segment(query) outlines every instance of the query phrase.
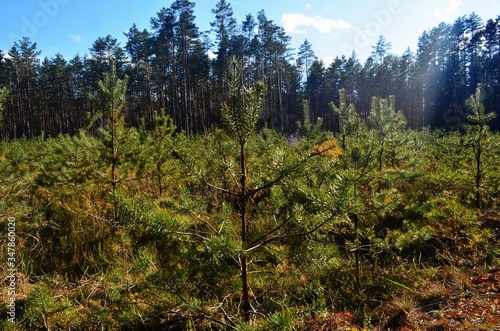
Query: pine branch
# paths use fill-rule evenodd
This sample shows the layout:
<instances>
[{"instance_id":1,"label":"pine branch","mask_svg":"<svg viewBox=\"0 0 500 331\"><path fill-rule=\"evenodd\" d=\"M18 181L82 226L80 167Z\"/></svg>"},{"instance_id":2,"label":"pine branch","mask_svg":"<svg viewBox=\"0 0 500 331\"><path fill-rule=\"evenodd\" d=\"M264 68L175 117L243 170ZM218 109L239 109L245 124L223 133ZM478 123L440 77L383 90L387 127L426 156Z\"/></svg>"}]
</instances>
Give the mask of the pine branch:
<instances>
[{"instance_id":1,"label":"pine branch","mask_svg":"<svg viewBox=\"0 0 500 331\"><path fill-rule=\"evenodd\" d=\"M235 196L239 196L239 194L235 192L228 190L213 184L209 182L201 175L197 173L192 165L180 155L177 151L173 150L172 152L172 156L186 166L189 171L199 180L202 184L219 191L225 193Z\"/></svg>"},{"instance_id":2,"label":"pine branch","mask_svg":"<svg viewBox=\"0 0 500 331\"><path fill-rule=\"evenodd\" d=\"M257 239L255 240L249 245L251 247L246 250L247 252L259 247L260 247L259 242L267 238L269 238L270 235L276 232L282 228L284 226L291 220L293 219L293 216L287 217L284 221L273 229L269 231ZM275 218L275 215L272 216Z\"/></svg>"},{"instance_id":3,"label":"pine branch","mask_svg":"<svg viewBox=\"0 0 500 331\"><path fill-rule=\"evenodd\" d=\"M335 215L332 214L327 218L311 229L303 232L287 234L277 235L268 238L264 240L259 243L257 243L250 247L246 249L245 248L245 252L249 252L253 250L266 245L272 242L278 241L283 239L295 237L306 236L311 234L315 232L322 227L327 223L335 218ZM271 231L272 232L275 230Z\"/></svg>"},{"instance_id":4,"label":"pine branch","mask_svg":"<svg viewBox=\"0 0 500 331\"><path fill-rule=\"evenodd\" d=\"M253 250L266 245L270 243L288 238L296 237L305 236L312 234L321 228L326 224L336 218L337 216L336 212L332 212L331 215L319 223L311 229L306 231L288 234L284 234L276 235L269 237L269 235L277 231L282 228L285 224L293 218L293 216L289 217L283 222L279 225L264 235L254 241L249 247L245 249L245 252L249 252ZM342 197L346 197L348 194L342 194ZM346 189L349 185L345 184Z\"/></svg>"},{"instance_id":5,"label":"pine branch","mask_svg":"<svg viewBox=\"0 0 500 331\"><path fill-rule=\"evenodd\" d=\"M299 161L299 162L288 169L283 170L278 177L257 188L248 191L247 197L253 197L259 192L269 188L281 181L285 178L293 173L301 166L312 158L317 156L322 155L329 150L330 150L336 147L332 146L323 150L313 152L303 159Z\"/></svg>"}]
</instances>

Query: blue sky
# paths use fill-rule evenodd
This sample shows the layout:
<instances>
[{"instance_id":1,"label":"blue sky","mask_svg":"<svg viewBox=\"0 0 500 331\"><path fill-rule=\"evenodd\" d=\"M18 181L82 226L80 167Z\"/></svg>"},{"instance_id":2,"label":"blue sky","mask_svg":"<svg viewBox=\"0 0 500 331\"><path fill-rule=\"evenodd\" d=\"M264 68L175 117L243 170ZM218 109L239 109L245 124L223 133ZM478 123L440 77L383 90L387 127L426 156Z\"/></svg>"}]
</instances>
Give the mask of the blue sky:
<instances>
[{"instance_id":1,"label":"blue sky","mask_svg":"<svg viewBox=\"0 0 500 331\"><path fill-rule=\"evenodd\" d=\"M316 55L327 63L337 56L350 55L354 49L362 63L369 55L381 34L393 45L391 52L401 55L408 46L412 51L416 50L418 38L422 32L443 22L452 23L457 17L475 12L485 21L500 15L500 0L422 0L418 1L394 0L227 0L232 5L235 17L239 23L250 13L256 17L257 12L264 8L267 18L284 27L288 35L292 37L291 47L297 49L308 38ZM98 37L103 37L109 34L121 42L121 46L125 46L126 40L123 34L135 22L139 29L150 28L149 20L163 7L169 7L174 0L143 0L139 1L97 0L3 0L0 4L0 50L9 50L15 41L26 35L37 44L37 48L42 51L41 56L52 58L57 52L69 59L78 53L82 56L89 53L89 49ZM196 22L201 31L209 30L209 22L214 21L214 16L211 12L218 0L201 0L196 2L195 10Z\"/></svg>"}]
</instances>

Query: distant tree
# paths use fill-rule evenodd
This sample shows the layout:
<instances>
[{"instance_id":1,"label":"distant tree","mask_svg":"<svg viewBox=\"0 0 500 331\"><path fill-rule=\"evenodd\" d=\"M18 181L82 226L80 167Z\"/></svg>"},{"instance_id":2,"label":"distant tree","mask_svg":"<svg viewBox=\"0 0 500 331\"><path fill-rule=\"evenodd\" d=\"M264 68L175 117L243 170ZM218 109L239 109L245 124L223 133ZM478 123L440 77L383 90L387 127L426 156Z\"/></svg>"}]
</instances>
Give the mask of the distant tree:
<instances>
[{"instance_id":1,"label":"distant tree","mask_svg":"<svg viewBox=\"0 0 500 331\"><path fill-rule=\"evenodd\" d=\"M69 61L69 71L72 91L71 98L72 107L74 111L71 118L72 131L77 131L83 128L87 125L87 114L91 114L91 103L89 99L89 90L90 92L89 82L86 78L86 74L85 73L87 69L85 60L77 54L74 58Z\"/></svg>"},{"instance_id":2,"label":"distant tree","mask_svg":"<svg viewBox=\"0 0 500 331\"><path fill-rule=\"evenodd\" d=\"M89 68L92 74L92 81L98 89L98 81L103 78L105 74L111 71L113 66L115 66L116 73L121 77L123 76L123 65L125 61L125 53L117 39L112 37L110 34L105 37L100 37L94 41L90 50Z\"/></svg>"},{"instance_id":3,"label":"distant tree","mask_svg":"<svg viewBox=\"0 0 500 331\"><path fill-rule=\"evenodd\" d=\"M470 36L470 38L465 50L468 58L468 78L469 94L475 93L475 88L483 82L482 71L483 64L481 56L484 39L484 29L481 17L474 12L472 12L465 20L465 28L466 34Z\"/></svg>"},{"instance_id":4,"label":"distant tree","mask_svg":"<svg viewBox=\"0 0 500 331\"><path fill-rule=\"evenodd\" d=\"M204 47L203 42L199 41L195 43L191 53L189 66L191 79L193 83L190 88L192 101L193 113L193 132L197 133L205 131L215 125L220 125L220 114L216 105L216 100L214 95L216 92L213 86L213 77L210 64L211 60Z\"/></svg>"},{"instance_id":5,"label":"distant tree","mask_svg":"<svg viewBox=\"0 0 500 331\"><path fill-rule=\"evenodd\" d=\"M15 43L9 52L13 69L11 90L14 98L14 113L8 115L13 117L12 125L16 128L15 136L19 137L25 135L30 138L40 134L39 123L35 106L36 84L36 80L39 68L39 56L41 52L37 50L37 44L32 42L26 37Z\"/></svg>"},{"instance_id":6,"label":"distant tree","mask_svg":"<svg viewBox=\"0 0 500 331\"><path fill-rule=\"evenodd\" d=\"M328 108L328 96L324 93L327 85L324 62L319 59L317 59L312 62L312 64L310 68L305 90L305 95L308 101L309 101L309 105L313 119L320 118L324 119L326 117Z\"/></svg>"},{"instance_id":7,"label":"distant tree","mask_svg":"<svg viewBox=\"0 0 500 331\"><path fill-rule=\"evenodd\" d=\"M341 90L345 90L346 95L345 95L347 103L353 103L356 107L357 111L361 113L362 107L361 109L360 99L364 93L362 89L362 66L357 57L356 53L354 51L349 58L343 56L334 60L327 69L325 75L325 79L329 81L327 88L328 93L332 98L328 101L338 104Z\"/></svg>"},{"instance_id":8,"label":"distant tree","mask_svg":"<svg viewBox=\"0 0 500 331\"><path fill-rule=\"evenodd\" d=\"M124 33L127 38L127 42L125 48L126 52L130 55L131 60L129 93L131 94L131 100L135 105L130 107L131 111L130 117L133 124L138 125L141 118L146 118L149 125L152 125L154 118L154 99L153 94L152 71L153 45L153 37L150 32L145 29L140 31L134 23L128 31Z\"/></svg>"},{"instance_id":9,"label":"distant tree","mask_svg":"<svg viewBox=\"0 0 500 331\"><path fill-rule=\"evenodd\" d=\"M45 133L51 136L55 136L61 133L67 133L76 134L79 130L76 112L80 109L74 109L74 105L72 101L74 99L73 90L74 82L71 71L71 67L61 54L57 54L51 61L47 58L41 63L38 80L39 88L38 98L38 110L41 124Z\"/></svg>"},{"instance_id":10,"label":"distant tree","mask_svg":"<svg viewBox=\"0 0 500 331\"><path fill-rule=\"evenodd\" d=\"M392 44L386 40L386 38L382 35L380 35L376 45L372 46L373 52L372 50L372 55L374 59L374 61L378 63L378 64L382 64L382 63L384 59L388 54L392 47Z\"/></svg>"},{"instance_id":11,"label":"distant tree","mask_svg":"<svg viewBox=\"0 0 500 331\"><path fill-rule=\"evenodd\" d=\"M283 131L286 117L284 113L284 92L285 88L283 78L283 72L286 67L287 59L290 55L290 50L289 45L290 41L290 37L286 35L283 27L276 25L273 21L268 19L264 10L260 10L257 15L258 29L255 54L256 62L254 67L255 73L255 80L264 82L268 88L268 94L264 104L264 109L263 114L264 120L271 128Z\"/></svg>"},{"instance_id":12,"label":"distant tree","mask_svg":"<svg viewBox=\"0 0 500 331\"><path fill-rule=\"evenodd\" d=\"M300 68L301 72L304 70L304 80L307 81L309 73L309 69L314 61L316 60L316 57L314 52L312 48L312 44L306 39L305 40L299 47L299 50L297 54L297 66Z\"/></svg>"},{"instance_id":13,"label":"distant tree","mask_svg":"<svg viewBox=\"0 0 500 331\"><path fill-rule=\"evenodd\" d=\"M210 24L216 36L216 53L217 57L215 63L215 73L217 77L217 86L219 86L221 90L223 99L226 92L225 81L223 76L225 67L230 56L233 51L233 46L231 45L236 35L237 23L233 16L233 10L230 3L229 3L224 0L219 0L212 12L215 16L215 21L211 22Z\"/></svg>"},{"instance_id":14,"label":"distant tree","mask_svg":"<svg viewBox=\"0 0 500 331\"><path fill-rule=\"evenodd\" d=\"M195 3L188 0L176 0L171 6L172 11L177 19L174 28L175 34L176 58L180 65L177 68L176 79L180 84L176 93L181 96L177 107L179 110L179 119L177 126L188 134L192 133L194 121L193 112L194 106L192 102L193 91L191 87L195 85L190 74L189 66L190 62L190 56L196 44L200 42L198 28L194 22L195 18L194 11Z\"/></svg>"},{"instance_id":15,"label":"distant tree","mask_svg":"<svg viewBox=\"0 0 500 331\"><path fill-rule=\"evenodd\" d=\"M255 51L258 46L258 40L255 32L257 24L253 15L251 14L247 14L241 25L243 45L243 62L246 67L245 70L245 83L251 85L256 81L255 74L255 68L252 67L252 63L257 62L255 61L257 54Z\"/></svg>"},{"instance_id":16,"label":"distant tree","mask_svg":"<svg viewBox=\"0 0 500 331\"><path fill-rule=\"evenodd\" d=\"M413 89L415 84L415 79L414 75L415 71L415 63L414 54L408 48L399 59L397 68L395 73L397 77L394 77L395 85L396 109L402 109L408 121L408 126L415 128L418 116L415 112L415 106L417 101L415 97Z\"/></svg>"},{"instance_id":17,"label":"distant tree","mask_svg":"<svg viewBox=\"0 0 500 331\"><path fill-rule=\"evenodd\" d=\"M175 47L175 32L176 20L174 12L171 8L163 8L157 13L157 17L151 18L151 24L153 31L153 52L154 56L152 62L152 78L155 90L154 92L159 103L159 108L166 110L169 115L173 118L175 123L180 123L178 108L179 97L176 91L177 87L176 73L177 71L177 62L175 59L176 48Z\"/></svg>"},{"instance_id":18,"label":"distant tree","mask_svg":"<svg viewBox=\"0 0 500 331\"><path fill-rule=\"evenodd\" d=\"M397 63L397 57L389 53L390 49L392 48L392 44L387 41L384 36L380 36L376 45L372 46L373 50L371 54L372 61L367 61L365 65L365 71L369 80L366 84L370 87L370 98L374 96L386 98L390 95L395 95L394 81L392 80L396 77Z\"/></svg>"},{"instance_id":19,"label":"distant tree","mask_svg":"<svg viewBox=\"0 0 500 331\"><path fill-rule=\"evenodd\" d=\"M282 84L283 94L282 98L283 106L282 105L283 110L281 116L283 124L283 133L287 133L296 132L295 128L296 120L299 116L301 109L300 99L303 99L303 94L301 88L299 71L297 65L285 63L282 70Z\"/></svg>"},{"instance_id":20,"label":"distant tree","mask_svg":"<svg viewBox=\"0 0 500 331\"><path fill-rule=\"evenodd\" d=\"M500 80L500 16L495 19L489 19L485 27L485 45L486 49L484 56L485 90L485 106L488 110L493 111L498 114L500 111L500 84L497 84ZM493 128L498 129L500 125L498 116L491 124Z\"/></svg>"},{"instance_id":21,"label":"distant tree","mask_svg":"<svg viewBox=\"0 0 500 331\"><path fill-rule=\"evenodd\" d=\"M0 126L1 126L3 119L3 113L6 101L9 96L10 92L8 88L6 87L4 87L0 89Z\"/></svg>"}]
</instances>

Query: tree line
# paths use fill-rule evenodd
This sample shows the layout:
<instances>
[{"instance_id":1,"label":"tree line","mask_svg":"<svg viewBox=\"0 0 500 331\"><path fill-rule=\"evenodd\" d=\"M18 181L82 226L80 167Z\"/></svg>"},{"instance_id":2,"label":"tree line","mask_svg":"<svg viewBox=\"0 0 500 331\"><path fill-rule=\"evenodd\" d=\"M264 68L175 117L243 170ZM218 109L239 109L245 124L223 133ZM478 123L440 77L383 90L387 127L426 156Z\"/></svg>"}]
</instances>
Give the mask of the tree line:
<instances>
[{"instance_id":1,"label":"tree line","mask_svg":"<svg viewBox=\"0 0 500 331\"><path fill-rule=\"evenodd\" d=\"M0 53L1 138L52 136L62 133L75 134L83 127L97 133L98 122L106 101L98 82L115 67L118 78L128 80L125 104L125 120L127 125L154 128L155 113L162 110L172 118L178 130L191 134L222 124L221 108L229 93L224 74L229 59L236 57L244 63L244 84L250 87L261 80L267 87L259 124L284 133L297 132L297 122L304 122L305 106L314 125L320 117L325 130L339 130L339 117L331 110L340 104L343 89L347 103L354 105L361 117L368 117L373 97L386 98L393 95L396 110L402 110L411 128L432 127L458 129L468 117L466 100L481 85L484 90L484 103L487 112L500 112L500 16L485 23L475 13L457 18L453 24L443 23L424 32L419 38L416 53L408 49L401 55L391 54L391 44L381 35L370 56L363 65L354 53L337 57L329 66L315 56L312 44L305 40L296 53L290 46L290 38L281 27L267 17L263 9L256 14L247 14L242 22L236 21L230 2L219 0L212 11L214 15L210 31L201 32L195 23L194 2L187 0L176 0L168 7L164 7L152 17L150 29L139 29L135 24L125 33L127 41L123 48L113 36L99 37L92 45L87 56L77 55L68 60L59 54L52 58L42 58L36 44L27 37L15 42L11 49ZM498 130L500 123L497 118L490 126Z\"/></svg>"}]
</instances>

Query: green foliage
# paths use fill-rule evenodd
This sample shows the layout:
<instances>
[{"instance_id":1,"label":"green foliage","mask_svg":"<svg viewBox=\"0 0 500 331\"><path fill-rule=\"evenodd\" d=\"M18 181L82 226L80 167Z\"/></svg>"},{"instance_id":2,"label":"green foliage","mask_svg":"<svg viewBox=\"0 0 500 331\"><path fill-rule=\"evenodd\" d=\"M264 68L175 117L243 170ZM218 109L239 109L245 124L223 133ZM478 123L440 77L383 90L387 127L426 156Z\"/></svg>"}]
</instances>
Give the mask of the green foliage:
<instances>
[{"instance_id":1,"label":"green foliage","mask_svg":"<svg viewBox=\"0 0 500 331\"><path fill-rule=\"evenodd\" d=\"M65 311L71 308L71 304L68 299L55 298L45 284L40 286L33 289L26 299L26 303L25 322L28 327L32 329L38 329L44 326L46 330L51 330L53 324L57 324L57 314Z\"/></svg>"},{"instance_id":2,"label":"green foliage","mask_svg":"<svg viewBox=\"0 0 500 331\"><path fill-rule=\"evenodd\" d=\"M363 129L363 123L355 109L354 104L348 104L346 100L346 92L344 88L340 92L340 99L338 108L333 102L329 104L334 113L334 114L338 116L339 131L340 131L342 149L347 151L347 143L346 141L348 137L359 135L361 130Z\"/></svg>"},{"instance_id":3,"label":"green foliage","mask_svg":"<svg viewBox=\"0 0 500 331\"><path fill-rule=\"evenodd\" d=\"M377 97L373 97L371 107L370 114L368 118L368 122L371 128L375 129L382 138L384 138L395 132L405 127L406 121L403 114L395 111L395 101L394 96L385 99Z\"/></svg>"},{"instance_id":4,"label":"green foliage","mask_svg":"<svg viewBox=\"0 0 500 331\"><path fill-rule=\"evenodd\" d=\"M36 330L280 330L361 328L383 327L390 303L400 310L421 313L422 300L444 292L462 300L473 275L497 270L500 263L499 229L500 181L500 135L489 127L495 117L497 86L481 87L466 101L463 93L483 79L475 73L491 72L491 82L497 82L498 70L490 70L498 56L487 52L498 49L497 21L488 22L488 30L474 27L474 16L427 32L416 58L408 51L403 58L387 54L388 44L382 37L363 69L356 57L337 59L327 68L318 60L309 69L310 46L305 42L300 62L306 66L308 101L304 101L300 68L288 62L286 52L287 37L260 11L257 24L250 15L244 23L245 36L237 36L230 6L222 0L218 3L219 58L210 63L193 22L192 1L177 0L152 20L154 33L130 28L127 66L117 41L108 36L97 41L88 60L76 58L69 63L61 57L36 64L39 53L26 37L0 63L3 80L0 91L3 138L24 134L35 139L0 140L0 228L7 229L10 216L16 218L16 244L18 324L0 323L0 329ZM396 100L407 115L410 126L445 126L451 106L465 101L470 113L462 131L408 130L402 111L396 111ZM422 74L439 77L443 70L454 73L454 86L431 79L412 79ZM281 132L292 132L300 108L304 118L295 125L301 141L291 145ZM460 50L470 62L467 71L445 57ZM222 68L229 55L241 56L235 48L274 51L244 54L245 64L234 57ZM334 317L357 319L356 325L340 326ZM0 238L3 256L8 256L5 233ZM87 130L77 131L84 122L83 113L89 113ZM8 296L0 300L0 310L6 311ZM470 34L471 38L456 43L455 38ZM259 130L259 120L271 125ZM436 56L435 45L446 51ZM263 47L251 47L254 40Z\"/></svg>"},{"instance_id":5,"label":"green foliage","mask_svg":"<svg viewBox=\"0 0 500 331\"><path fill-rule=\"evenodd\" d=\"M262 82L258 82L249 90L244 84L244 75L242 63L234 57L228 62L228 68L226 72L226 79L228 86L228 99L224 104L222 108L222 117L230 133L240 144L244 145L255 131L257 122L261 116L263 99L266 93L266 85Z\"/></svg>"},{"instance_id":6,"label":"green foliage","mask_svg":"<svg viewBox=\"0 0 500 331\"><path fill-rule=\"evenodd\" d=\"M96 161L101 156L96 153L100 144L98 141L87 136L84 131L80 131L79 135L71 136L60 136L46 141L44 149L39 151L37 157L39 169L39 173L35 178L35 182L42 187L49 187L66 185L80 186L88 179L92 178L95 174L92 168Z\"/></svg>"},{"instance_id":7,"label":"green foliage","mask_svg":"<svg viewBox=\"0 0 500 331\"><path fill-rule=\"evenodd\" d=\"M98 81L98 85L102 96L100 113L104 116L105 124L99 130L102 136L103 144L104 149L102 153L109 167L104 173L100 173L101 177L110 184L110 198L113 205L112 218L113 222L119 222L119 218L117 200L117 191L121 186L122 182L132 170L130 169L125 169L129 163L127 162L134 154L138 153L138 135L135 128L126 128L123 113L123 109L126 104L126 94L128 78L122 79L118 79L114 62L110 72L106 72L103 79Z\"/></svg>"},{"instance_id":8,"label":"green foliage","mask_svg":"<svg viewBox=\"0 0 500 331\"><path fill-rule=\"evenodd\" d=\"M382 170L383 164L383 159L384 155L387 151L393 160L396 156L397 148L404 143L404 138L402 135L402 131L406 125L406 120L403 113L400 111L396 112L395 107L395 100L394 96L390 96L388 99L384 99L377 97L373 97L371 107L370 114L368 117L368 122L371 128L375 130L378 139L379 170Z\"/></svg>"},{"instance_id":9,"label":"green foliage","mask_svg":"<svg viewBox=\"0 0 500 331\"><path fill-rule=\"evenodd\" d=\"M315 122L311 118L311 114L308 100L303 100L302 104L303 108L303 122L297 121L296 126L297 124L297 132L300 136L306 139L306 140L321 139L320 133L322 132L323 120L319 117Z\"/></svg>"},{"instance_id":10,"label":"green foliage","mask_svg":"<svg viewBox=\"0 0 500 331\"><path fill-rule=\"evenodd\" d=\"M468 120L474 124L479 126L481 129L485 129L488 122L494 119L496 116L495 112L485 113L484 98L484 91L482 86L478 86L474 94L469 97L466 102L467 106L471 112L467 117Z\"/></svg>"},{"instance_id":11,"label":"green foliage","mask_svg":"<svg viewBox=\"0 0 500 331\"><path fill-rule=\"evenodd\" d=\"M474 95L470 96L466 103L471 112L467 118L472 124L470 125L466 125L467 134L466 135L466 143L473 150L475 163L475 174L476 200L476 207L481 208L481 197L482 183L484 168L484 154L489 148L491 140L491 137L487 123L494 119L497 115L493 112L486 114L484 104L484 93L482 87L478 86Z\"/></svg>"},{"instance_id":12,"label":"green foliage","mask_svg":"<svg viewBox=\"0 0 500 331\"><path fill-rule=\"evenodd\" d=\"M265 330L274 331L288 330L292 331L294 330L298 330L298 325L294 311L290 309L285 309L287 310L278 311L268 318L267 322L265 326Z\"/></svg>"},{"instance_id":13,"label":"green foliage","mask_svg":"<svg viewBox=\"0 0 500 331\"><path fill-rule=\"evenodd\" d=\"M152 131L147 129L144 122L139 130L140 146L135 155L131 155L132 161L137 169L137 177L143 177L147 179L148 185L151 185L151 192L160 197L174 181L170 178L177 173L174 161L172 157L172 151L176 143L174 134L176 129L172 119L162 111L154 113L154 122Z\"/></svg>"}]
</instances>

